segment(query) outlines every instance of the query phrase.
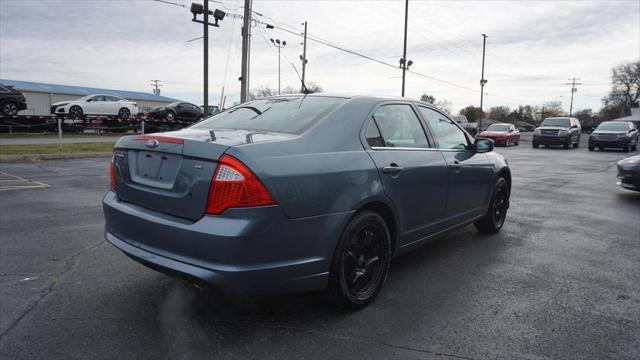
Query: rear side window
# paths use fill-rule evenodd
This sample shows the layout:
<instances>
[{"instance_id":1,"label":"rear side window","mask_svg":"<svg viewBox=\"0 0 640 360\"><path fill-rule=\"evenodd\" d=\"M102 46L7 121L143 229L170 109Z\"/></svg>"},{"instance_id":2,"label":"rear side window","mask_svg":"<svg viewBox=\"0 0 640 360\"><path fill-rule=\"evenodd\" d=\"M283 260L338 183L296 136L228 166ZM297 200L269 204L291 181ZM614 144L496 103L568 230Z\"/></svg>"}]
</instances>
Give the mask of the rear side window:
<instances>
[{"instance_id":1,"label":"rear side window","mask_svg":"<svg viewBox=\"0 0 640 360\"><path fill-rule=\"evenodd\" d=\"M382 136L384 147L424 148L428 148L429 146L424 130L417 116L410 105L402 104L395 104L391 105L384 105L377 109L373 115L373 118Z\"/></svg>"},{"instance_id":2,"label":"rear side window","mask_svg":"<svg viewBox=\"0 0 640 360\"><path fill-rule=\"evenodd\" d=\"M346 100L344 98L324 97L291 97L285 98L264 99L252 101L216 114L191 127L197 129L239 129L259 131L294 133L300 133L318 119L327 114Z\"/></svg>"},{"instance_id":3,"label":"rear side window","mask_svg":"<svg viewBox=\"0 0 640 360\"><path fill-rule=\"evenodd\" d=\"M370 121L366 130L365 135L368 144L372 147L383 147L385 146L384 141L374 121Z\"/></svg>"}]
</instances>

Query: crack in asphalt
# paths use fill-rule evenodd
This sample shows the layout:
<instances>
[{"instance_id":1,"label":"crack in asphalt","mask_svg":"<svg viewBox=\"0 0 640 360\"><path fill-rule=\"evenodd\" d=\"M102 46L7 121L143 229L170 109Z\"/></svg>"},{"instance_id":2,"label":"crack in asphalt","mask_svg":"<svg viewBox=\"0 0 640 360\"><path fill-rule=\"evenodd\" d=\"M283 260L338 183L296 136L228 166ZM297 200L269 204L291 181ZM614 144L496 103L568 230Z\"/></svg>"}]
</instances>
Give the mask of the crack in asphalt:
<instances>
[{"instance_id":1,"label":"crack in asphalt","mask_svg":"<svg viewBox=\"0 0 640 360\"><path fill-rule=\"evenodd\" d=\"M49 285L45 289L43 293L20 315L0 334L0 339L2 339L26 317L30 313L37 308L41 301L53 292L55 286L59 278L63 276L68 271L76 264L75 260L84 254L97 248L106 242L104 239L98 243L83 248L68 257L64 261L64 265L61 270L54 274L53 278Z\"/></svg>"}]
</instances>

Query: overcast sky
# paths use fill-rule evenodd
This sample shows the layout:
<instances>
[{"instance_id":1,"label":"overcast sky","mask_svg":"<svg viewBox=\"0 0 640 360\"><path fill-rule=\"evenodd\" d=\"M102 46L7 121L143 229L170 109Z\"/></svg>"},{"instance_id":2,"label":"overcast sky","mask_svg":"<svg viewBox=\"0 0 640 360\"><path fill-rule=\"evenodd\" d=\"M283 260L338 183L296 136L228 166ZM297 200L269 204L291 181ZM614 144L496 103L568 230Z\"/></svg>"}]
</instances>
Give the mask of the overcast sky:
<instances>
[{"instance_id":1,"label":"overcast sky","mask_svg":"<svg viewBox=\"0 0 640 360\"><path fill-rule=\"evenodd\" d=\"M568 111L570 87L565 84L573 75L582 79L574 103L574 109L590 108L597 110L610 87L611 66L640 59L640 1L427 1L411 0L409 5L408 58L414 62L410 70L471 89L467 90L413 74L407 74L406 96L417 98L424 92L451 101L455 112L469 104L478 105L483 33L487 33L485 106L529 104L537 105L547 101L561 101ZM202 25L191 22L190 1L170 0L187 8L151 1L106 1L0 0L0 78L151 92L150 79L163 79L162 94L202 104L202 40L187 41L202 35ZM254 0L253 9L257 20L302 29L301 22L309 21L309 34L382 61L397 64L403 48L404 0L372 1L280 1ZM399 70L309 41L307 78L331 93L400 95L401 81ZM251 63L251 87L277 87L277 51L266 41L271 37L286 40L288 45L282 50L282 86L300 87L292 63L300 69L301 39L292 34L255 24L253 28ZM210 31L210 100L217 103L221 87L225 85L229 105L238 99L241 49L241 20L228 17ZM243 0L227 0L210 5L232 13L242 14Z\"/></svg>"}]
</instances>

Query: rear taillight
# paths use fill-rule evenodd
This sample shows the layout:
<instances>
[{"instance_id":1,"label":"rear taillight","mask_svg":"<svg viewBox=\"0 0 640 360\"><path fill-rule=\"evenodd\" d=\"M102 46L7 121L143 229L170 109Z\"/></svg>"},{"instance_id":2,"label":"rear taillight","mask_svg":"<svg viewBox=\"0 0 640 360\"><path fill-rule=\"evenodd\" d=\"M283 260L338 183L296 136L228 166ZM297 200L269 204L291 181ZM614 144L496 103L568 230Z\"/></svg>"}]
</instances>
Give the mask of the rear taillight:
<instances>
[{"instance_id":1,"label":"rear taillight","mask_svg":"<svg viewBox=\"0 0 640 360\"><path fill-rule=\"evenodd\" d=\"M212 181L209 193L207 207L207 213L217 215L223 213L226 209L234 207L247 207L271 205L277 204L270 193L262 183L249 168L237 159L229 155L223 155L220 160Z\"/></svg>"},{"instance_id":2,"label":"rear taillight","mask_svg":"<svg viewBox=\"0 0 640 360\"><path fill-rule=\"evenodd\" d=\"M114 151L110 164L110 184L111 190L115 191L116 189L115 167L115 153Z\"/></svg>"}]
</instances>

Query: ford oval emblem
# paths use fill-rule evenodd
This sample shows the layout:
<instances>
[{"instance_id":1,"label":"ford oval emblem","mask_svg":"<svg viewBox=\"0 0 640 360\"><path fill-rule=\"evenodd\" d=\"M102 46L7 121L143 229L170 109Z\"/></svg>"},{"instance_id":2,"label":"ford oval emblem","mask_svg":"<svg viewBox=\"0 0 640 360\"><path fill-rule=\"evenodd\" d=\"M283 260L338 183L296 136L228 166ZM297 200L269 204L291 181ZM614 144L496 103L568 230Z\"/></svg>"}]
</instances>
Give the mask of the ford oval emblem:
<instances>
[{"instance_id":1,"label":"ford oval emblem","mask_svg":"<svg viewBox=\"0 0 640 360\"><path fill-rule=\"evenodd\" d=\"M146 146L149 148L155 148L159 145L159 141L156 139L150 139L146 142Z\"/></svg>"}]
</instances>

